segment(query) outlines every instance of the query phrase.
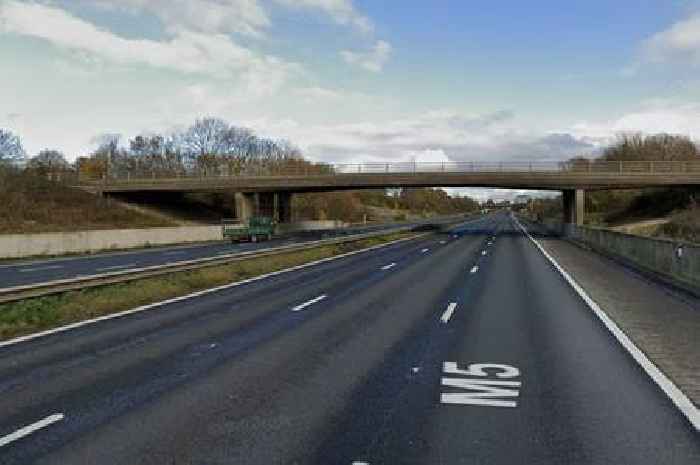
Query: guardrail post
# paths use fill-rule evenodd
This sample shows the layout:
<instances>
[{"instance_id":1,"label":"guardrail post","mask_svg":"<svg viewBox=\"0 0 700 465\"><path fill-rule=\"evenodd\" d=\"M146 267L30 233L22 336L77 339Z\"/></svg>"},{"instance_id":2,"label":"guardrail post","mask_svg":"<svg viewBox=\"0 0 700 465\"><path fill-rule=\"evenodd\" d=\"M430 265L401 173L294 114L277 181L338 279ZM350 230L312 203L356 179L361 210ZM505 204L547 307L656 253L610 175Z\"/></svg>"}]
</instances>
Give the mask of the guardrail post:
<instances>
[{"instance_id":1,"label":"guardrail post","mask_svg":"<svg viewBox=\"0 0 700 465\"><path fill-rule=\"evenodd\" d=\"M654 172L654 163L655 162L651 161L649 163L649 172L652 173Z\"/></svg>"},{"instance_id":2,"label":"guardrail post","mask_svg":"<svg viewBox=\"0 0 700 465\"><path fill-rule=\"evenodd\" d=\"M623 162L621 161L618 162L619 173L622 173L623 171L623 164L622 166Z\"/></svg>"}]
</instances>

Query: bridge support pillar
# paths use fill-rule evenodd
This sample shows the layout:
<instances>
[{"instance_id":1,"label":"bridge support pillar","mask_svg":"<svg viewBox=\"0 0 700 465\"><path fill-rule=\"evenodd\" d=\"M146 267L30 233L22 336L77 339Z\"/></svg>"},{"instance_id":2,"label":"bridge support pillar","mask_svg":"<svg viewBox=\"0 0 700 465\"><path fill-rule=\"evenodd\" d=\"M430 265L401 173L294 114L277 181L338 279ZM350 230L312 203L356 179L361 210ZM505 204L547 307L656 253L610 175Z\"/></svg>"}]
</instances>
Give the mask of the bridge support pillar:
<instances>
[{"instance_id":1,"label":"bridge support pillar","mask_svg":"<svg viewBox=\"0 0 700 465\"><path fill-rule=\"evenodd\" d=\"M585 191L581 189L563 190L563 212L564 234L568 236L570 225L577 226L583 224L585 212Z\"/></svg>"},{"instance_id":2,"label":"bridge support pillar","mask_svg":"<svg viewBox=\"0 0 700 465\"><path fill-rule=\"evenodd\" d=\"M236 219L246 222L253 216L257 215L258 204L255 197L256 194L242 193L235 193L235 201Z\"/></svg>"},{"instance_id":3,"label":"bridge support pillar","mask_svg":"<svg viewBox=\"0 0 700 465\"><path fill-rule=\"evenodd\" d=\"M274 194L274 214L273 216L278 223L292 223L292 194L288 192L279 192Z\"/></svg>"},{"instance_id":4,"label":"bridge support pillar","mask_svg":"<svg viewBox=\"0 0 700 465\"><path fill-rule=\"evenodd\" d=\"M236 218L242 221L248 221L251 216L265 216L272 217L277 223L291 223L292 219L291 210L291 202L292 194L288 192L265 192L261 193L236 193Z\"/></svg>"}]
</instances>

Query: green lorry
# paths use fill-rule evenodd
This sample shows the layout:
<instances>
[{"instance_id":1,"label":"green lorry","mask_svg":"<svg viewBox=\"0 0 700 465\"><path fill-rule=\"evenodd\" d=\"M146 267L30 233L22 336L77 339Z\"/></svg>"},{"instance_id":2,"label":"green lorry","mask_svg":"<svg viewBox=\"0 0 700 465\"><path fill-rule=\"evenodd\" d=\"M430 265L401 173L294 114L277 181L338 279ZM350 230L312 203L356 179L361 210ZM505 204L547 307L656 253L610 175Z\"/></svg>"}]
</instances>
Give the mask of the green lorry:
<instances>
[{"instance_id":1,"label":"green lorry","mask_svg":"<svg viewBox=\"0 0 700 465\"><path fill-rule=\"evenodd\" d=\"M232 242L245 241L257 242L261 240L270 240L273 236L275 227L275 223L273 219L269 217L260 216L250 217L250 219L247 223L237 220L226 219L222 220L222 233L224 239L228 239Z\"/></svg>"}]
</instances>

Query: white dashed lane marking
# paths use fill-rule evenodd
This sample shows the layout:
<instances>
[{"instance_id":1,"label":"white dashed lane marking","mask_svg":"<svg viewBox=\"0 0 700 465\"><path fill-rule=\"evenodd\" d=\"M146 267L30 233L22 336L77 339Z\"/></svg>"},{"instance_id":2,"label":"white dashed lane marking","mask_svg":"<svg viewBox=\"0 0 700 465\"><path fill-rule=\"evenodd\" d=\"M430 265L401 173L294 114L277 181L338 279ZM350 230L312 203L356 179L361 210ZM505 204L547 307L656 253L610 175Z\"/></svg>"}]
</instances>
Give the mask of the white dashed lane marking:
<instances>
[{"instance_id":1,"label":"white dashed lane marking","mask_svg":"<svg viewBox=\"0 0 700 465\"><path fill-rule=\"evenodd\" d=\"M131 264L120 265L107 267L97 269L97 271L109 271L135 267L139 264L135 263L131 263Z\"/></svg>"},{"instance_id":2,"label":"white dashed lane marking","mask_svg":"<svg viewBox=\"0 0 700 465\"><path fill-rule=\"evenodd\" d=\"M457 307L457 303L453 302L448 305L448 306L441 318L441 321L443 324L447 324L453 315L455 310Z\"/></svg>"},{"instance_id":3,"label":"white dashed lane marking","mask_svg":"<svg viewBox=\"0 0 700 465\"><path fill-rule=\"evenodd\" d=\"M48 266L29 268L20 269L19 272L25 273L30 272L35 272L52 270L64 268L63 267L62 265L51 265L53 266Z\"/></svg>"},{"instance_id":4,"label":"white dashed lane marking","mask_svg":"<svg viewBox=\"0 0 700 465\"><path fill-rule=\"evenodd\" d=\"M302 310L306 308L327 298L327 295L322 295L292 308L292 312L297 312Z\"/></svg>"},{"instance_id":5,"label":"white dashed lane marking","mask_svg":"<svg viewBox=\"0 0 700 465\"><path fill-rule=\"evenodd\" d=\"M24 427L4 437L0 438L0 448L21 439L41 429L49 426L64 419L64 414L60 413L57 413L32 424Z\"/></svg>"}]
</instances>

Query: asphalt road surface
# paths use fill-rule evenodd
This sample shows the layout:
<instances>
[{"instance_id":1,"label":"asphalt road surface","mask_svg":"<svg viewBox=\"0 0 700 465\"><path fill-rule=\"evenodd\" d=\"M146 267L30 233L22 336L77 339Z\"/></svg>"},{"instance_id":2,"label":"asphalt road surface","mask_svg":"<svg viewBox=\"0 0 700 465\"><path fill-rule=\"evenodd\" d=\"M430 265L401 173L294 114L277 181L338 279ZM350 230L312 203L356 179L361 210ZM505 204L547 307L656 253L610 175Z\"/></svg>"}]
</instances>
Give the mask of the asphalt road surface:
<instances>
[{"instance_id":1,"label":"asphalt road surface","mask_svg":"<svg viewBox=\"0 0 700 465\"><path fill-rule=\"evenodd\" d=\"M464 225L455 235L430 236L339 259L120 318L0 348L0 464L388 464L700 464L700 441L696 430L643 371L507 214L498 214Z\"/></svg>"},{"instance_id":2,"label":"asphalt road surface","mask_svg":"<svg viewBox=\"0 0 700 465\"><path fill-rule=\"evenodd\" d=\"M268 242L252 243L231 243L226 241L211 243L182 246L139 249L129 251L98 253L100 254L50 259L22 260L0 263L0 288L8 288L16 286L36 284L57 280L96 275L160 265L176 262L262 249L297 243L318 240L324 237L339 234L357 234L402 226L398 224L381 225L351 228L329 232L310 232L303 235L277 239Z\"/></svg>"}]
</instances>

